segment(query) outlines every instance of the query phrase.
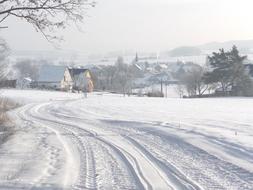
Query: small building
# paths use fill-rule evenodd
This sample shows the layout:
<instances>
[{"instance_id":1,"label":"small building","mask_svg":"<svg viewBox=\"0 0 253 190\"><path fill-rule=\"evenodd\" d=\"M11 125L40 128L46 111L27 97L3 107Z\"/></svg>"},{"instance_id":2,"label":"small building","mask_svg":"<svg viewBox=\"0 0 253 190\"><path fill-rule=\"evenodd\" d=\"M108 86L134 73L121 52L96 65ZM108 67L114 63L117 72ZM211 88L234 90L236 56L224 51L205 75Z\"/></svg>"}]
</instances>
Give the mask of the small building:
<instances>
[{"instance_id":1,"label":"small building","mask_svg":"<svg viewBox=\"0 0 253 190\"><path fill-rule=\"evenodd\" d=\"M37 88L46 89L51 89L56 90L71 91L71 92L75 91L92 92L94 87L93 88L93 83L91 78L91 74L89 70L88 69L80 68L74 68L63 66L47 65L43 65L40 69L39 76L38 80L34 83Z\"/></svg>"},{"instance_id":2,"label":"small building","mask_svg":"<svg viewBox=\"0 0 253 190\"><path fill-rule=\"evenodd\" d=\"M70 91L75 91L92 92L94 88L94 87L91 75L90 70L82 68L73 68L69 67L65 69L63 80L61 82L61 87L63 90Z\"/></svg>"},{"instance_id":3,"label":"small building","mask_svg":"<svg viewBox=\"0 0 253 190\"><path fill-rule=\"evenodd\" d=\"M32 84L34 83L34 79L33 81L30 77L27 77L23 78L19 80L18 81L18 87L22 89L32 88Z\"/></svg>"},{"instance_id":4,"label":"small building","mask_svg":"<svg viewBox=\"0 0 253 190\"><path fill-rule=\"evenodd\" d=\"M246 71L247 75L248 73L250 77L253 78L253 64L244 64Z\"/></svg>"},{"instance_id":5,"label":"small building","mask_svg":"<svg viewBox=\"0 0 253 190\"><path fill-rule=\"evenodd\" d=\"M38 88L47 89L61 90L61 83L63 79L64 74L66 67L64 66L47 65L43 65L40 69L39 73L39 77L37 81L36 80L36 85Z\"/></svg>"}]
</instances>

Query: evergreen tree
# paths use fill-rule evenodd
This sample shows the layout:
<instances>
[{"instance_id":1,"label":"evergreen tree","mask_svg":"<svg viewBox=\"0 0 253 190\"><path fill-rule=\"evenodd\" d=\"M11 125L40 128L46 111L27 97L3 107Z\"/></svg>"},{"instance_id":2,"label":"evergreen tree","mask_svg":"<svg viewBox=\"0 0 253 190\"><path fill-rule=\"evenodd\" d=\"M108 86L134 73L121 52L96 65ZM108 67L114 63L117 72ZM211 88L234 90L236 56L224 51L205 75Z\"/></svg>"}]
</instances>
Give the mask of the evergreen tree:
<instances>
[{"instance_id":1,"label":"evergreen tree","mask_svg":"<svg viewBox=\"0 0 253 190\"><path fill-rule=\"evenodd\" d=\"M230 89L236 86L236 87L241 85L241 82L245 80L246 75L245 70L243 63L247 56L240 56L238 50L236 46L233 46L232 50L230 51L225 52L224 49L219 49L221 50L217 53L213 52L212 56L208 56L208 63L210 67L211 71L205 73L204 78L205 82L209 84L218 83L224 93L224 94Z\"/></svg>"}]
</instances>

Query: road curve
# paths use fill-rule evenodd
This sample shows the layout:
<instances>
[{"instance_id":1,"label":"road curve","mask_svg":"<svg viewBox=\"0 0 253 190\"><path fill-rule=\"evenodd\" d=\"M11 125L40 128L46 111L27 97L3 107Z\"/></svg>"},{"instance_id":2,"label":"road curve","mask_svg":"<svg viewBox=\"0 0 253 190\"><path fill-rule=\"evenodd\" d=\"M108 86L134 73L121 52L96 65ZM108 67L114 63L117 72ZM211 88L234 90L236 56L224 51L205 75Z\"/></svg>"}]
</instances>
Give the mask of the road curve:
<instances>
[{"instance_id":1,"label":"road curve","mask_svg":"<svg viewBox=\"0 0 253 190\"><path fill-rule=\"evenodd\" d=\"M101 114L89 111L80 106L81 99L77 100L63 100L29 104L14 111L13 119L19 125L16 135L0 148L0 161L9 158L10 162L5 165L0 163L3 169L0 173L0 189L80 189L142 189L153 190L208 189L253 189L253 173L219 158L179 138L173 134L177 129L165 129L162 124L155 124L125 121L110 118ZM19 143L20 149L15 148L12 143Z\"/></svg>"}]
</instances>

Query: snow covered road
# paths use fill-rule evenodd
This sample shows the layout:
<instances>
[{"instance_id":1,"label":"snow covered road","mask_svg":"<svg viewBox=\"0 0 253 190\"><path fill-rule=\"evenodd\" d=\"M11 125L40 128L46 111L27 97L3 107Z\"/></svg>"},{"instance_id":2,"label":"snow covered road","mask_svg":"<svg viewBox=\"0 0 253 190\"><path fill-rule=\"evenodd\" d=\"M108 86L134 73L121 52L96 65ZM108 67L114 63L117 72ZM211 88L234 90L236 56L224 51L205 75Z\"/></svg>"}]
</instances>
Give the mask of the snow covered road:
<instances>
[{"instance_id":1,"label":"snow covered road","mask_svg":"<svg viewBox=\"0 0 253 190\"><path fill-rule=\"evenodd\" d=\"M25 105L9 113L17 126L16 134L0 147L0 189L121 189L156 189L160 190L201 189L246 189L253 189L253 99L242 99L244 98L190 100L174 99L160 99L127 97L93 94L85 100L79 95L55 92L21 91L6 90L3 95L24 103Z\"/></svg>"}]
</instances>

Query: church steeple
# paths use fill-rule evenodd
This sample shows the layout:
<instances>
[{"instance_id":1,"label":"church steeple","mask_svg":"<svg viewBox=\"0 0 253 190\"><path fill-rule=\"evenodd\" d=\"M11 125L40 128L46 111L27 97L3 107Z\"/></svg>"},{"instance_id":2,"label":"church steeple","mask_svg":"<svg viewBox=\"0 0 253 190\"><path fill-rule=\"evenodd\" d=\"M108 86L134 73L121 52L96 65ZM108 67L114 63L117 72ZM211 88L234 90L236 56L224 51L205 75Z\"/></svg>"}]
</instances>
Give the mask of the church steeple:
<instances>
[{"instance_id":1,"label":"church steeple","mask_svg":"<svg viewBox=\"0 0 253 190\"><path fill-rule=\"evenodd\" d=\"M136 51L135 62L138 62L139 60L138 53Z\"/></svg>"}]
</instances>

